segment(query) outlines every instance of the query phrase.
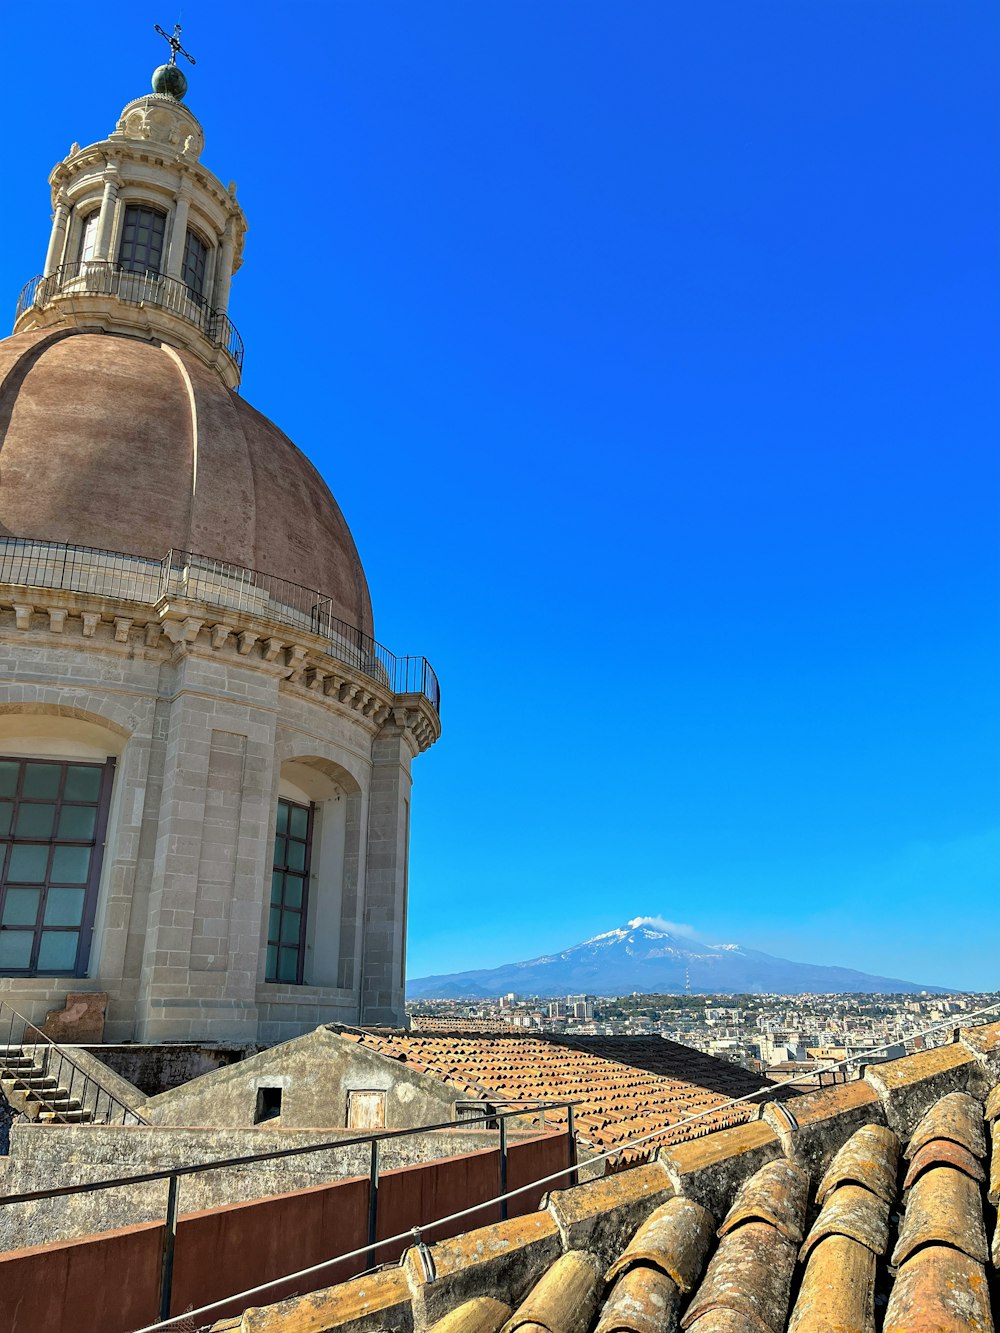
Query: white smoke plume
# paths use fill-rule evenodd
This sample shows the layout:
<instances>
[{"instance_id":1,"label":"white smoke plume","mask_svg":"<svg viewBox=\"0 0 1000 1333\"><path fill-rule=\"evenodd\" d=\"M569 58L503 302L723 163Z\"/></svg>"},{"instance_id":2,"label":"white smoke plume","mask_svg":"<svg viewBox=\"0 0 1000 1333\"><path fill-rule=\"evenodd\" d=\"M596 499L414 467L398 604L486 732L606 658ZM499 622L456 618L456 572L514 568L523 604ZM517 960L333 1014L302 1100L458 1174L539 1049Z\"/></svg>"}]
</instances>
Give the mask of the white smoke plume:
<instances>
[{"instance_id":1,"label":"white smoke plume","mask_svg":"<svg viewBox=\"0 0 1000 1333\"><path fill-rule=\"evenodd\" d=\"M642 916L631 919L627 924L631 930L643 926L684 938L697 940L701 938L698 931L690 925L667 920L660 915Z\"/></svg>"}]
</instances>

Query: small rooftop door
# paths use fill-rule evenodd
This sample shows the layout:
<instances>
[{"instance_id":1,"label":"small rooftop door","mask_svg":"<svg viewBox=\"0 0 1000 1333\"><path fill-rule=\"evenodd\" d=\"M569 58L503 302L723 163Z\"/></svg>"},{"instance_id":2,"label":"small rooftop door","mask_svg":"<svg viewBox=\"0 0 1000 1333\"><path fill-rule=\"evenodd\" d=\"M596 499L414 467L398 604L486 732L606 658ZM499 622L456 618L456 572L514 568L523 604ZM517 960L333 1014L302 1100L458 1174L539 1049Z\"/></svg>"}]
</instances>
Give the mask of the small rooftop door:
<instances>
[{"instance_id":1,"label":"small rooftop door","mask_svg":"<svg viewBox=\"0 0 1000 1333\"><path fill-rule=\"evenodd\" d=\"M348 1092L347 1111L347 1128L360 1130L379 1129L385 1128L385 1091L353 1090Z\"/></svg>"}]
</instances>

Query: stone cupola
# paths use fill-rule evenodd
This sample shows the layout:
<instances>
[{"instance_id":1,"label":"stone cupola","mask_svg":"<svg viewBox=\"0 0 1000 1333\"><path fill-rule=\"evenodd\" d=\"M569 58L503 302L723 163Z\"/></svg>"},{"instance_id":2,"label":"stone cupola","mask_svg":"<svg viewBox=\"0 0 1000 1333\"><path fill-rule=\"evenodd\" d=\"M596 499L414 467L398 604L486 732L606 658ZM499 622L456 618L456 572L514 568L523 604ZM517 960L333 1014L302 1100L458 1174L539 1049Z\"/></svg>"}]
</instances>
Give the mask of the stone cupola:
<instances>
[{"instance_id":1,"label":"stone cupola","mask_svg":"<svg viewBox=\"0 0 1000 1333\"><path fill-rule=\"evenodd\" d=\"M15 332L70 326L85 330L145 337L189 350L218 371L229 389L239 386L243 345L227 314L231 280L241 263L246 224L233 181L227 187L198 161L205 143L201 124L180 99L187 83L174 63L157 69L153 79L154 91L128 102L108 138L82 148L77 143L51 173L53 221L43 273L26 285L18 305Z\"/></svg>"}]
</instances>

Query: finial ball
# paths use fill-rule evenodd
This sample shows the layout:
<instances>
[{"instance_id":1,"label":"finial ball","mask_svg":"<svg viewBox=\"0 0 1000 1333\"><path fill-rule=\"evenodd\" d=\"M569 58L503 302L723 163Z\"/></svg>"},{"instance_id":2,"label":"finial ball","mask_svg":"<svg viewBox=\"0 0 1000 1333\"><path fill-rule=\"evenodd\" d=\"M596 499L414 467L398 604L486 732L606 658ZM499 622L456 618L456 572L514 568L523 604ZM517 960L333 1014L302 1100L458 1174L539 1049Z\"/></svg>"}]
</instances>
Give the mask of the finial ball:
<instances>
[{"instance_id":1,"label":"finial ball","mask_svg":"<svg viewBox=\"0 0 1000 1333\"><path fill-rule=\"evenodd\" d=\"M164 64L157 68L152 75L152 88L155 93L171 96L177 100L182 100L187 90L187 79L179 67L174 64Z\"/></svg>"}]
</instances>

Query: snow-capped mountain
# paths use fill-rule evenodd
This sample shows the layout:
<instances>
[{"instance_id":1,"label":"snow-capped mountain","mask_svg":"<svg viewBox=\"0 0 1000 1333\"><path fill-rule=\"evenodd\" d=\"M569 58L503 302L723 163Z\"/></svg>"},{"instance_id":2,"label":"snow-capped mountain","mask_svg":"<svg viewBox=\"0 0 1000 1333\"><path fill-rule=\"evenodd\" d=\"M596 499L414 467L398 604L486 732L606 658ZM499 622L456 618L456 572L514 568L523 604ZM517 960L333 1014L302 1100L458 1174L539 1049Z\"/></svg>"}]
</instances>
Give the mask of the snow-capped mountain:
<instances>
[{"instance_id":1,"label":"snow-capped mountain","mask_svg":"<svg viewBox=\"0 0 1000 1333\"><path fill-rule=\"evenodd\" d=\"M526 995L559 996L574 993L609 995L683 992L686 986L694 993L795 993L944 991L937 987L862 973L851 969L793 962L735 944L704 944L684 934L678 934L655 918L635 918L626 924L554 954L488 969L411 979L407 984L407 998L497 997L511 991Z\"/></svg>"}]
</instances>

